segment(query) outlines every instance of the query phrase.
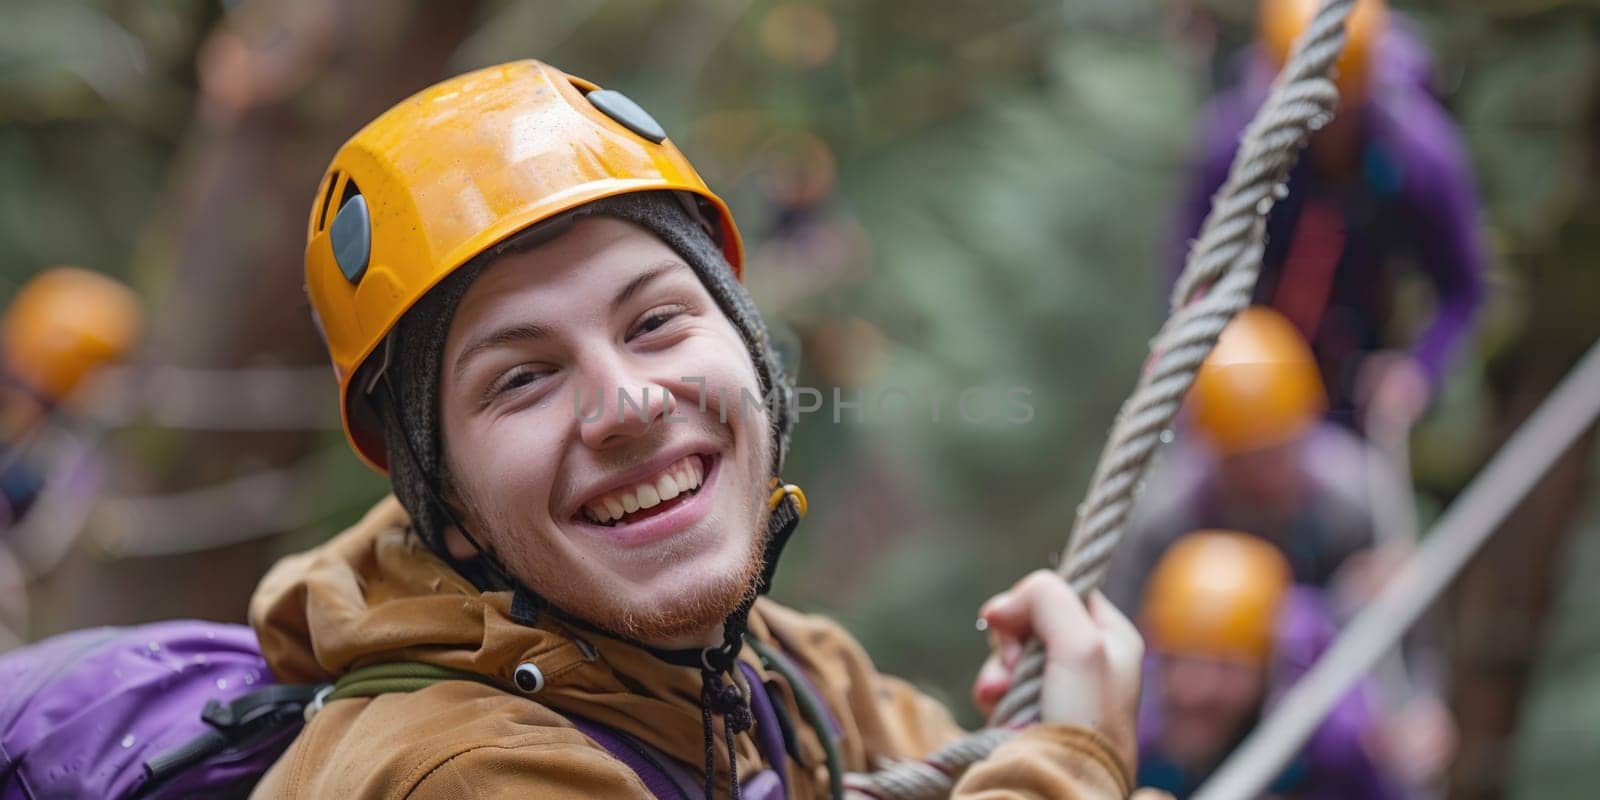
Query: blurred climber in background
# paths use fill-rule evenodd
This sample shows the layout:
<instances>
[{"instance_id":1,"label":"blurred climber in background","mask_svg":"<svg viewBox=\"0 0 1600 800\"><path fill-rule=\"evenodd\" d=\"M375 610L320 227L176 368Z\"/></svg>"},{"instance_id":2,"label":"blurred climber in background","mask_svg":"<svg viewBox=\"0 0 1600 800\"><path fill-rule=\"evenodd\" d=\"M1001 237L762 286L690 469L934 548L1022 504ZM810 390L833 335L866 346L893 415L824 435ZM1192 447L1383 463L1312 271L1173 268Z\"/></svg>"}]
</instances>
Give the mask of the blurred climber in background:
<instances>
[{"instance_id":1,"label":"blurred climber in background","mask_svg":"<svg viewBox=\"0 0 1600 800\"><path fill-rule=\"evenodd\" d=\"M1368 471L1384 466L1369 457L1368 444L1351 432L1322 418L1326 398L1311 350L1294 326L1278 312L1258 305L1241 312L1227 328L1199 372L1189 397L1188 428L1156 467L1130 520L1128 535L1114 557L1104 591L1121 608L1136 609L1141 593L1148 599L1160 568L1196 529L1224 529L1258 537L1276 547L1295 584L1326 593L1334 623L1341 623L1369 600L1408 553L1404 547L1377 548ZM1399 676L1407 680L1384 688L1386 707L1395 712L1382 719L1380 748L1408 785L1424 786L1440 775L1454 752L1455 722L1441 701L1437 632L1424 624L1410 639Z\"/></svg>"},{"instance_id":2,"label":"blurred climber in background","mask_svg":"<svg viewBox=\"0 0 1600 800\"><path fill-rule=\"evenodd\" d=\"M1257 538L1227 531L1199 531L1181 539L1160 562L1144 594L1140 624L1147 643L1146 673L1139 723L1139 785L1169 791L1181 799L1194 793L1255 725L1287 687L1300 678L1331 641L1334 627L1318 591L1293 586L1291 568L1275 548ZM1367 690L1359 687L1339 703L1271 787L1270 796L1282 798L1376 800L1400 796L1384 773L1368 742L1376 729Z\"/></svg>"},{"instance_id":3,"label":"blurred climber in background","mask_svg":"<svg viewBox=\"0 0 1600 800\"><path fill-rule=\"evenodd\" d=\"M0 377L4 377L0 399L0 504L0 527L8 527L23 516L39 492L47 465L29 463L29 446L45 421L101 370L124 356L137 343L143 323L139 299L129 287L103 274L76 267L57 267L45 270L26 283L14 297L0 324Z\"/></svg>"},{"instance_id":4,"label":"blurred climber in background","mask_svg":"<svg viewBox=\"0 0 1600 800\"><path fill-rule=\"evenodd\" d=\"M1479 232L1479 208L1472 171L1458 130L1432 92L1430 59L1425 48L1402 24L1393 24L1383 0L1359 0L1347 23L1348 43L1335 68L1341 103L1334 118L1313 137L1306 153L1287 181L1287 195L1273 207L1255 302L1280 310L1310 341L1330 396L1330 414L1337 422L1354 427L1376 407L1385 416L1414 421L1426 407L1468 335L1483 298L1486 254ZM1224 181L1244 127L1264 99L1272 79L1317 8L1317 0L1263 0L1259 11L1259 45L1246 54L1240 84L1213 99L1207 111L1196 176L1182 206L1179 242L1196 237L1211 197ZM1407 264L1431 285L1433 317L1409 343L1392 330L1409 315L1397 300Z\"/></svg>"},{"instance_id":5,"label":"blurred climber in background","mask_svg":"<svg viewBox=\"0 0 1600 800\"><path fill-rule=\"evenodd\" d=\"M1107 595L1124 608L1134 608L1145 581L1169 546L1190 531L1212 527L1240 531L1270 540L1284 553L1296 583L1327 588L1347 558L1372 546L1374 534L1363 478L1370 465L1359 437L1322 420L1326 397L1311 350L1290 321L1270 308L1254 307L1241 312L1227 328L1199 372L1189 396L1189 430L1161 457L1131 518L1128 535L1114 557L1106 585Z\"/></svg>"}]
</instances>

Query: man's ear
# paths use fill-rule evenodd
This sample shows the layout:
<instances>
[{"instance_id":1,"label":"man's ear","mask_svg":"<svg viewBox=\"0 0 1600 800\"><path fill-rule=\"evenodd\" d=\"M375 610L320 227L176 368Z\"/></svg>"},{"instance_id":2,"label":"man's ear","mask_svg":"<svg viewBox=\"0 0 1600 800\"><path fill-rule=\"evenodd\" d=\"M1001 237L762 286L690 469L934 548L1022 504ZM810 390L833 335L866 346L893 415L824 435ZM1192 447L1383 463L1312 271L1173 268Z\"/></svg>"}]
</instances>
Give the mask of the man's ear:
<instances>
[{"instance_id":1,"label":"man's ear","mask_svg":"<svg viewBox=\"0 0 1600 800\"><path fill-rule=\"evenodd\" d=\"M478 557L480 553L466 537L462 534L458 528L452 525L444 533L444 542L447 552L452 559L462 562L469 561Z\"/></svg>"},{"instance_id":2,"label":"man's ear","mask_svg":"<svg viewBox=\"0 0 1600 800\"><path fill-rule=\"evenodd\" d=\"M482 538L484 527L473 520L473 516L469 514L452 477L454 471L447 467L442 469L438 481L438 501L447 504L452 519L471 525L479 544L487 548L492 546ZM459 562L468 562L488 553L481 553L456 525L452 524L447 527L443 533L444 545L449 556Z\"/></svg>"}]
</instances>

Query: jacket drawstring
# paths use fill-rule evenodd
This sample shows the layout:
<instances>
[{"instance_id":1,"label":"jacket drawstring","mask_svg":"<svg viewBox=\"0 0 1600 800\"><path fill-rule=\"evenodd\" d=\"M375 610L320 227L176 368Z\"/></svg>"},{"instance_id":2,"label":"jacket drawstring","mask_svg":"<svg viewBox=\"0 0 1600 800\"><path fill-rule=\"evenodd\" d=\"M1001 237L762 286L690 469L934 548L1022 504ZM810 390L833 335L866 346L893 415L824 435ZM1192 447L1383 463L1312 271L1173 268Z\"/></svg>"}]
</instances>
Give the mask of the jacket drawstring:
<instances>
[{"instance_id":1,"label":"jacket drawstring","mask_svg":"<svg viewBox=\"0 0 1600 800\"><path fill-rule=\"evenodd\" d=\"M733 800L741 800L735 745L735 737L753 727L753 717L747 699L731 676L743 644L749 613L754 601L753 596L741 604L724 622L724 643L719 647L706 648L700 652L702 687L700 700L705 758L705 799L713 800L715 793L715 755L713 713L721 713L724 719L724 736L730 764L730 795ZM729 675L731 679L724 683L723 674Z\"/></svg>"},{"instance_id":2,"label":"jacket drawstring","mask_svg":"<svg viewBox=\"0 0 1600 800\"><path fill-rule=\"evenodd\" d=\"M740 800L741 796L733 738L749 726L749 713L746 708L742 721L737 710L742 703L742 698L732 708L728 707L726 695L730 690L735 694L739 693L736 687L722 682L720 674L707 671L702 674L701 706L705 763L705 799L710 800L714 799L715 783L715 750L713 720L713 707L723 707L725 744L729 752L730 766L730 794L733 800Z\"/></svg>"}]
</instances>

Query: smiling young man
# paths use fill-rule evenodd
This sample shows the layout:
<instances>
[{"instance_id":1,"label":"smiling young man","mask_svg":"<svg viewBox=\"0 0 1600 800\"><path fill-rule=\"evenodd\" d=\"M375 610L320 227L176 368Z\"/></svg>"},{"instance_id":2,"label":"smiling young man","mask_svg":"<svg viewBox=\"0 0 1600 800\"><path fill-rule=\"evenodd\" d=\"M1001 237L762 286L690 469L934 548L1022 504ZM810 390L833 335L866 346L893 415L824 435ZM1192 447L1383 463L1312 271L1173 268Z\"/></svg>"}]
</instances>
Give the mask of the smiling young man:
<instances>
[{"instance_id":1,"label":"smiling young man","mask_svg":"<svg viewBox=\"0 0 1600 800\"><path fill-rule=\"evenodd\" d=\"M945 710L904 683L876 673L860 647L834 624L761 600L785 541L805 512L804 494L778 480L788 442L790 389L759 315L740 283L742 249L730 215L648 115L626 98L531 60L494 67L446 81L403 102L358 133L336 155L313 208L307 256L307 285L339 377L346 430L357 453L390 476L396 494L331 543L279 563L260 585L250 615L272 669L281 681L343 681L255 791L258 797L818 797L836 793L842 773L923 756L961 734ZM1034 632L1049 651L1041 724L1012 739L962 778L956 796L1123 797L1130 789L1141 642L1130 624L1099 596L1084 605L1058 578L1038 574L984 607L998 647L974 689L981 705L1003 693L1020 638Z\"/></svg>"}]
</instances>

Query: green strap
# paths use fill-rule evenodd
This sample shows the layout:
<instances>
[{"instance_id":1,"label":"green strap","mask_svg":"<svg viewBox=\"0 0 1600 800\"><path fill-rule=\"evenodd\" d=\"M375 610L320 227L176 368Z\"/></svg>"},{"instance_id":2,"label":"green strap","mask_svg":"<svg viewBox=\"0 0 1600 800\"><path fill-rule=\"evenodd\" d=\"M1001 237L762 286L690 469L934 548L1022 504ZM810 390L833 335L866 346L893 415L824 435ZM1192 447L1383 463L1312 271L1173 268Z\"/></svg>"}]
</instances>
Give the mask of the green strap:
<instances>
[{"instance_id":1,"label":"green strap","mask_svg":"<svg viewBox=\"0 0 1600 800\"><path fill-rule=\"evenodd\" d=\"M779 649L755 637L746 635L746 641L759 655L769 668L782 675L789 684L802 714L811 726L823 745L828 776L830 798L840 800L844 797L842 756L832 733L823 700L812 693L808 680L799 672L799 668Z\"/></svg>"},{"instance_id":2,"label":"green strap","mask_svg":"<svg viewBox=\"0 0 1600 800\"><path fill-rule=\"evenodd\" d=\"M340 678L326 696L324 702L350 698L373 697L385 694L417 691L443 681L462 680L475 682L503 689L486 676L419 662L389 662L356 669Z\"/></svg>"},{"instance_id":3,"label":"green strap","mask_svg":"<svg viewBox=\"0 0 1600 800\"><path fill-rule=\"evenodd\" d=\"M418 662L389 662L356 669L340 678L323 698L322 702L417 691L443 681L464 680L486 685L505 691L504 687L484 675ZM781 650L752 636L747 636L746 640L771 669L784 676L791 687L803 715L817 734L824 748L829 781L830 797L843 798L842 778L844 773L840 751L831 731L823 701L812 693L807 679L799 673L799 669Z\"/></svg>"}]
</instances>

